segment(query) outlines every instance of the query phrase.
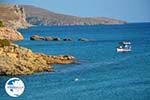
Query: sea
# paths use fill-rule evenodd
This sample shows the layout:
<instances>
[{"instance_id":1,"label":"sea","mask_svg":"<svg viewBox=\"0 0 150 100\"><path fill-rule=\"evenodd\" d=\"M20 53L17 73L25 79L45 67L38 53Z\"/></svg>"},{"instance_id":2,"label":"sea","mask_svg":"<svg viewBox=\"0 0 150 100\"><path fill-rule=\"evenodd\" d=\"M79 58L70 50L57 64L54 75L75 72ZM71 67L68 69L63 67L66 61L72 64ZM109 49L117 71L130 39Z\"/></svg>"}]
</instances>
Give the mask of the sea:
<instances>
[{"instance_id":1,"label":"sea","mask_svg":"<svg viewBox=\"0 0 150 100\"><path fill-rule=\"evenodd\" d=\"M18 29L23 35L25 39L22 41L17 41L16 43L21 46L26 47L37 53L44 53L48 55L71 55L75 57L78 63L73 64L61 65L52 65L54 72L48 72L36 73L32 75L22 76L14 76L20 78L24 82L25 86L25 90L23 94L17 98L11 97L5 92L5 84L8 79L13 77L4 76L0 76L0 100L150 100L150 23L129 23L131 24L117 25L104 25L82 26L37 26L31 27L27 29ZM33 35L50 36L54 37L67 38L71 38L73 41L31 41L30 38ZM116 52L116 48L119 42L126 41L124 40L130 41L132 46L132 51L128 52L120 53ZM78 41L79 38L86 38L92 40L86 42L82 41Z\"/></svg>"}]
</instances>

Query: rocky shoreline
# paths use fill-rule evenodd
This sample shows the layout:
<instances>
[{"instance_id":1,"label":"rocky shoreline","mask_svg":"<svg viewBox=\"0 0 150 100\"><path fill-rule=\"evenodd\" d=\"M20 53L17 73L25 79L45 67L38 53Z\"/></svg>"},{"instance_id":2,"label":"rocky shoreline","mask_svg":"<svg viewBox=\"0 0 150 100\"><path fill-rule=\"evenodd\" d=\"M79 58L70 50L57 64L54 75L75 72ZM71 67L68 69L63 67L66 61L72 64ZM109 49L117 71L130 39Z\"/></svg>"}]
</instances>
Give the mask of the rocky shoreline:
<instances>
[{"instance_id":1,"label":"rocky shoreline","mask_svg":"<svg viewBox=\"0 0 150 100\"><path fill-rule=\"evenodd\" d=\"M12 44L9 46L0 47L0 75L8 76L25 75L33 74L39 72L51 72L52 70L51 64L67 64L74 63L75 59L73 56L50 56L43 54L38 53L34 53L29 49L22 47L19 46L15 44Z\"/></svg>"},{"instance_id":2,"label":"rocky shoreline","mask_svg":"<svg viewBox=\"0 0 150 100\"><path fill-rule=\"evenodd\" d=\"M32 74L39 72L51 72L52 70L51 64L68 64L73 63L75 62L75 58L72 56L67 55L61 56L52 56L38 53L34 53L29 49L22 47L19 46L10 42L11 41L15 41L22 40L24 39L20 32L17 31L17 29L22 28L27 28L31 26L26 20L25 12L23 8L16 5L0 5L0 15L1 13L0 20L0 76L4 75L5 76L27 75ZM54 41L59 41L62 39L54 37L53 38L49 37L45 37L44 40L46 41L50 41L51 39ZM64 41L72 41L69 39L64 39ZM33 40L35 39L33 38L38 38L36 36L30 39ZM39 40L42 40L43 38L40 39L38 36Z\"/></svg>"}]
</instances>

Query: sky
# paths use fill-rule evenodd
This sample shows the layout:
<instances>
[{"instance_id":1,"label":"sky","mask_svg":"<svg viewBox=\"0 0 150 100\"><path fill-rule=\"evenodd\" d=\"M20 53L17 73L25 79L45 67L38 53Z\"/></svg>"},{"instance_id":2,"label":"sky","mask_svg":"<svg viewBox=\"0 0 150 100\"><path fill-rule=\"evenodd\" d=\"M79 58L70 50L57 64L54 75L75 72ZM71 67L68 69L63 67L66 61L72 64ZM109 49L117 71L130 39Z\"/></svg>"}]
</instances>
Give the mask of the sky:
<instances>
[{"instance_id":1,"label":"sky","mask_svg":"<svg viewBox=\"0 0 150 100\"><path fill-rule=\"evenodd\" d=\"M47 9L54 12L66 14L78 16L85 17L106 17L123 20L130 22L150 22L150 0L0 0L1 3L6 3L21 4L34 5L43 8Z\"/></svg>"}]
</instances>

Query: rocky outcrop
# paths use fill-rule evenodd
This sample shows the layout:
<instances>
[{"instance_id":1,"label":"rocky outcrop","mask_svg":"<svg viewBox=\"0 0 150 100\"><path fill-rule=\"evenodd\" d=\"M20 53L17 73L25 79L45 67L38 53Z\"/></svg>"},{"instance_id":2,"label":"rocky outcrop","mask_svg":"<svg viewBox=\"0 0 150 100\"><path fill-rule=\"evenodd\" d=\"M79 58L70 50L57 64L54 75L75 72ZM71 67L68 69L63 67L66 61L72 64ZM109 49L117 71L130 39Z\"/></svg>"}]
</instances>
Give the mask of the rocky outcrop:
<instances>
[{"instance_id":1,"label":"rocky outcrop","mask_svg":"<svg viewBox=\"0 0 150 100\"><path fill-rule=\"evenodd\" d=\"M0 29L0 39L4 39L16 41L17 40L23 40L24 39L22 35L20 35L22 34L17 31L9 28L3 27L1 28Z\"/></svg>"},{"instance_id":2,"label":"rocky outcrop","mask_svg":"<svg viewBox=\"0 0 150 100\"><path fill-rule=\"evenodd\" d=\"M79 38L78 41L83 41L87 42L88 41L92 41L86 38Z\"/></svg>"},{"instance_id":3,"label":"rocky outcrop","mask_svg":"<svg viewBox=\"0 0 150 100\"><path fill-rule=\"evenodd\" d=\"M30 37L30 40L38 40L51 41L60 41L61 39L62 38L56 37L45 36L45 37L37 35L34 35Z\"/></svg>"},{"instance_id":4,"label":"rocky outcrop","mask_svg":"<svg viewBox=\"0 0 150 100\"><path fill-rule=\"evenodd\" d=\"M45 40L45 37L36 35L34 35L30 37L30 40Z\"/></svg>"},{"instance_id":5,"label":"rocky outcrop","mask_svg":"<svg viewBox=\"0 0 150 100\"><path fill-rule=\"evenodd\" d=\"M0 47L0 75L6 75L10 76L19 75L26 75L35 73L40 72L46 71L47 72L52 71L52 70L51 66L48 65L53 64L66 64L73 63L74 61L74 57L70 56L49 56L42 54L38 54L34 53L29 49L22 47L18 47L20 46L12 44L9 46Z\"/></svg>"},{"instance_id":6,"label":"rocky outcrop","mask_svg":"<svg viewBox=\"0 0 150 100\"><path fill-rule=\"evenodd\" d=\"M22 28L26 28L30 26L26 20L26 17L24 9L25 8L19 7L16 5L10 5L4 4L0 4L0 19L4 24L5 27L7 27L15 29Z\"/></svg>"},{"instance_id":7,"label":"rocky outcrop","mask_svg":"<svg viewBox=\"0 0 150 100\"><path fill-rule=\"evenodd\" d=\"M31 50L21 47L19 47L15 45L13 47L13 45L11 46L6 46L2 48L0 48L0 75L21 75L32 74L36 72L49 71L51 71L51 69L47 64L45 60L41 57L37 57Z\"/></svg>"},{"instance_id":8,"label":"rocky outcrop","mask_svg":"<svg viewBox=\"0 0 150 100\"><path fill-rule=\"evenodd\" d=\"M43 39L46 41L52 41L53 39L53 37L48 36Z\"/></svg>"},{"instance_id":9,"label":"rocky outcrop","mask_svg":"<svg viewBox=\"0 0 150 100\"><path fill-rule=\"evenodd\" d=\"M70 38L64 38L63 41L72 41L72 39Z\"/></svg>"},{"instance_id":10,"label":"rocky outcrop","mask_svg":"<svg viewBox=\"0 0 150 100\"><path fill-rule=\"evenodd\" d=\"M75 63L75 58L72 56L67 55L57 56L48 56L44 54L37 54L37 56L42 57L47 63L48 64L66 64Z\"/></svg>"},{"instance_id":11,"label":"rocky outcrop","mask_svg":"<svg viewBox=\"0 0 150 100\"><path fill-rule=\"evenodd\" d=\"M66 38L62 39L58 37L45 36L44 38L44 36L34 35L30 37L30 40L37 40L35 41L39 40L50 41L62 41L60 40L67 41L72 41L72 39L70 38ZM88 42L89 41L96 41L91 39L85 38L79 38L78 41Z\"/></svg>"},{"instance_id":12,"label":"rocky outcrop","mask_svg":"<svg viewBox=\"0 0 150 100\"><path fill-rule=\"evenodd\" d=\"M62 39L58 37L53 37L53 41L60 41Z\"/></svg>"}]
</instances>

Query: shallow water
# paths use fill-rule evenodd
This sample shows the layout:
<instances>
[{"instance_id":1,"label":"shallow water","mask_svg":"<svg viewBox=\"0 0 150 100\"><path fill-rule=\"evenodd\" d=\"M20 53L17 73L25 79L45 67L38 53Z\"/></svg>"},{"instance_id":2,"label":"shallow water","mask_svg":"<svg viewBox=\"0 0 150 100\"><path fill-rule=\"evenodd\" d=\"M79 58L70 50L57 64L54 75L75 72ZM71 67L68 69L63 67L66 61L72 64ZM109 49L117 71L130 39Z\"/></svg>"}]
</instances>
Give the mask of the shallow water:
<instances>
[{"instance_id":1,"label":"shallow water","mask_svg":"<svg viewBox=\"0 0 150 100\"><path fill-rule=\"evenodd\" d=\"M26 87L24 94L14 100L79 100L150 100L150 37L150 23L140 24L114 25L104 26L106 25L92 26L73 26L69 27L65 26L61 27L44 27L40 26L27 29L18 30L24 35L25 39L26 40L17 42L19 45L30 48L35 52L42 52L51 55L60 55L67 54L75 56L80 63L79 64L59 65L53 65L55 72L51 73L38 73L33 75L25 76L19 76L24 82ZM30 41L29 37L35 34L45 36L54 36L63 38L68 37L74 40L70 42L65 42L61 41L57 42L47 41ZM126 53L116 53L116 47L120 41L124 40L130 40L132 43L132 52ZM0 76L0 100L13 100L14 98L8 96L4 89L5 82L11 77ZM95 40L90 42L80 42L76 40L81 37L87 38Z\"/></svg>"}]
</instances>

